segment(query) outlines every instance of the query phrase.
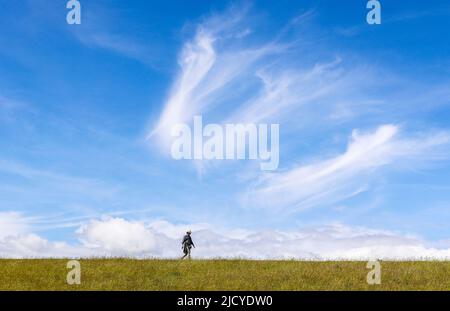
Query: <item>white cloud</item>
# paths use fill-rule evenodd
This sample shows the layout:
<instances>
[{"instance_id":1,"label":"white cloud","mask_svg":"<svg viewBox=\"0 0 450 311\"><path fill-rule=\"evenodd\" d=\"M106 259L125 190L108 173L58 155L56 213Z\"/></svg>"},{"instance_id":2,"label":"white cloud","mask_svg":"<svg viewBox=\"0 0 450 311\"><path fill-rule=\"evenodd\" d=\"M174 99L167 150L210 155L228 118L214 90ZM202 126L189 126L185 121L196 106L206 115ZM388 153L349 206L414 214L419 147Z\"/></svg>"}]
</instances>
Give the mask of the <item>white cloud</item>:
<instances>
[{"instance_id":1,"label":"white cloud","mask_svg":"<svg viewBox=\"0 0 450 311\"><path fill-rule=\"evenodd\" d=\"M120 218L108 218L101 220L94 220L80 227L77 232L83 245L89 249L94 249L101 253L118 256L150 254L155 249L156 241L154 234L149 231L142 223L130 222Z\"/></svg>"},{"instance_id":2,"label":"white cloud","mask_svg":"<svg viewBox=\"0 0 450 311\"><path fill-rule=\"evenodd\" d=\"M212 46L214 39L209 33L202 31L196 37L194 42L186 44L185 48L180 58L181 72L175 84L159 120L153 132L159 134L159 138L165 141L170 137L172 127L178 123L184 122L194 114L198 108L193 101L193 92L199 85L213 65L215 61L215 52Z\"/></svg>"},{"instance_id":3,"label":"white cloud","mask_svg":"<svg viewBox=\"0 0 450 311\"><path fill-rule=\"evenodd\" d=\"M430 248L424 246L423 242L415 238L398 235L388 232L363 228L348 227L340 224L331 225L293 231L269 231L255 232L240 239L234 239L224 236L217 236L213 233L208 231L199 232L193 235L199 240L198 245L197 256L208 258L213 257L238 257L264 259L286 259L290 258L327 260L350 259L361 260L381 258L386 259L412 259L429 258L440 259L449 258L450 250Z\"/></svg>"},{"instance_id":4,"label":"white cloud","mask_svg":"<svg viewBox=\"0 0 450 311\"><path fill-rule=\"evenodd\" d=\"M434 159L435 154L430 154L430 150L449 143L449 134L439 133L417 138L404 138L399 135L399 127L395 125L382 125L373 132L369 133L364 133L354 130L346 151L342 154L330 159L320 161L307 165L301 165L284 172L264 175L243 197L244 204L255 207L265 207L279 209L288 208L292 210L302 209L323 204L333 203L352 196L366 190L375 172L388 165L399 164L404 167L413 164L417 161Z\"/></svg>"},{"instance_id":5,"label":"white cloud","mask_svg":"<svg viewBox=\"0 0 450 311\"><path fill-rule=\"evenodd\" d=\"M70 258L91 256L95 254L89 249L76 246L71 246L64 242L51 242L35 234L24 234L20 235L10 235L1 239L0 240L0 258L45 258L49 257L53 258L64 257L70 257Z\"/></svg>"},{"instance_id":6,"label":"white cloud","mask_svg":"<svg viewBox=\"0 0 450 311\"><path fill-rule=\"evenodd\" d=\"M81 242L73 246L63 242L51 242L33 233L25 233L20 226L11 225L9 234L0 238L0 257L5 258L87 257L104 256L115 256L139 258L177 258L181 256L181 239L188 228L193 230L193 239L196 246L192 253L195 258L220 258L277 259L334 260L343 259L363 260L374 259L418 260L423 259L450 259L450 249L430 247L428 243L418 238L380 230L376 230L359 227L351 227L340 224L333 224L289 231L251 231L238 229L222 231L209 224L174 224L160 220L148 223L128 221L120 218L106 218L98 220L92 220L79 228L77 232ZM19 218L15 217L8 222L24 222ZM2 223L6 223L7 214L1 214Z\"/></svg>"},{"instance_id":7,"label":"white cloud","mask_svg":"<svg viewBox=\"0 0 450 311\"><path fill-rule=\"evenodd\" d=\"M285 36L289 31L303 29L309 24L310 13L304 14L290 23L271 39L243 41L240 33L252 34L248 31L249 23L245 18L247 13L238 13L233 9L222 15L214 15L198 25L195 36L184 44L179 57L180 69L175 78L163 107L162 112L148 135L148 139L159 144L158 150L170 151L171 135L173 127L178 123L191 123L194 115L202 113L205 122L223 123L281 123L284 135L294 134L298 138L298 127L320 122L339 123L373 110L375 106L383 102L365 93L372 88L385 86L388 79L391 86L395 78L364 63L352 61L351 66L347 66L342 57L333 53L324 53L320 44L306 35ZM306 54L303 58L293 57L293 50L298 55ZM196 163L197 166L208 166L206 162ZM381 82L378 77L382 74L387 78ZM310 27L307 33L314 33L314 27ZM292 139L290 135L282 140Z\"/></svg>"},{"instance_id":8,"label":"white cloud","mask_svg":"<svg viewBox=\"0 0 450 311\"><path fill-rule=\"evenodd\" d=\"M24 217L22 214L14 212L0 212L0 257L5 258L16 258L53 257L64 257L85 256L90 254L89 251L75 246L75 247L69 245L64 242L51 242L33 233L32 232L32 227L33 219Z\"/></svg>"},{"instance_id":9,"label":"white cloud","mask_svg":"<svg viewBox=\"0 0 450 311\"><path fill-rule=\"evenodd\" d=\"M19 234L24 234L30 232L30 225L28 220L22 217L21 213L13 212L0 212L0 238L8 237L12 233L16 235Z\"/></svg>"},{"instance_id":10,"label":"white cloud","mask_svg":"<svg viewBox=\"0 0 450 311\"><path fill-rule=\"evenodd\" d=\"M282 120L292 118L292 113L304 105L314 103L332 96L336 98L345 80L349 80L349 76L353 77L352 81L357 81L353 72L344 74L339 66L342 60L338 58L333 61L325 63L316 63L311 67L306 69L294 68L283 69L271 68L266 68L257 72L257 75L262 83L262 87L260 91L243 104L229 117L227 122L237 122L256 123L265 121ZM346 91L349 92L350 87L346 86ZM324 104L321 109L325 109Z\"/></svg>"},{"instance_id":11,"label":"white cloud","mask_svg":"<svg viewBox=\"0 0 450 311\"><path fill-rule=\"evenodd\" d=\"M224 99L243 91L238 88L247 84L243 82L249 81L249 76L254 79L256 71L254 66L257 62L267 56L280 52L285 47L272 43L265 43L255 47L243 46L242 39L250 33L248 26L242 26L243 13L232 10L221 16L213 16L198 25L196 33L193 39L186 42L183 47L178 60L180 69L171 88L163 109L155 125L148 136L149 139L155 140L166 149L172 140L171 133L173 126L179 123L190 123L194 115L207 113L217 106L223 103Z\"/></svg>"}]
</instances>

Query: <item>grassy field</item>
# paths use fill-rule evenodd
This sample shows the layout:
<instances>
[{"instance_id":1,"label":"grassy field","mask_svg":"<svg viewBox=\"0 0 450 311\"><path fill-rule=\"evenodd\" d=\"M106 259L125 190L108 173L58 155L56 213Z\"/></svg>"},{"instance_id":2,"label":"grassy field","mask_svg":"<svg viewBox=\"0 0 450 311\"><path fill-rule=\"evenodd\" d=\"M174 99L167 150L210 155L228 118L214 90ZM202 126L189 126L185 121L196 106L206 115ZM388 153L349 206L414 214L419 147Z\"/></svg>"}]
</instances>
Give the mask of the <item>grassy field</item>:
<instances>
[{"instance_id":1,"label":"grassy field","mask_svg":"<svg viewBox=\"0 0 450 311\"><path fill-rule=\"evenodd\" d=\"M66 268L67 260L44 259L40 260L0 260L0 290L450 290L450 262L382 262L382 285L369 285L365 282L368 271L365 262L260 261L240 260L193 260L189 261L171 260L94 259L81 260L81 285L67 285L66 276L70 269Z\"/></svg>"}]
</instances>

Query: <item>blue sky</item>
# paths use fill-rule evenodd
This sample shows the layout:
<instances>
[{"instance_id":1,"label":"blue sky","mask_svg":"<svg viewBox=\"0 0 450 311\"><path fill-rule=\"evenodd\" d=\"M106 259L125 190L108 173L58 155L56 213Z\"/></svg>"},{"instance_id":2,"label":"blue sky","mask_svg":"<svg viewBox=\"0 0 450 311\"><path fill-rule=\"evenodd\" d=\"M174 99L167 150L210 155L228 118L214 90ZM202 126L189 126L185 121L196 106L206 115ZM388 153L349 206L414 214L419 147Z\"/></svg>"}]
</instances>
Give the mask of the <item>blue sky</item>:
<instances>
[{"instance_id":1,"label":"blue sky","mask_svg":"<svg viewBox=\"0 0 450 311\"><path fill-rule=\"evenodd\" d=\"M1 236L32 234L50 243L62 240L69 245L88 245L85 231L102 220L115 221L107 230L121 224L144 224L147 229L159 221L179 227L181 236L185 225L225 232L239 229L254 232L269 230L288 232L332 225L377 230L424 240L429 245L450 246L450 66L450 5L442 1L382 1L382 25L366 24L366 1L103 1L81 0L82 25L67 25L65 1L0 1L0 214L7 229ZM162 119L176 120L170 109L174 104L182 108L181 118L187 122L196 114L201 114L205 122L250 121L280 124L280 166L276 172L261 172L253 161L175 161L166 153L167 131L148 137ZM195 85L188 93L180 91L179 84L184 78Z\"/></svg>"}]
</instances>

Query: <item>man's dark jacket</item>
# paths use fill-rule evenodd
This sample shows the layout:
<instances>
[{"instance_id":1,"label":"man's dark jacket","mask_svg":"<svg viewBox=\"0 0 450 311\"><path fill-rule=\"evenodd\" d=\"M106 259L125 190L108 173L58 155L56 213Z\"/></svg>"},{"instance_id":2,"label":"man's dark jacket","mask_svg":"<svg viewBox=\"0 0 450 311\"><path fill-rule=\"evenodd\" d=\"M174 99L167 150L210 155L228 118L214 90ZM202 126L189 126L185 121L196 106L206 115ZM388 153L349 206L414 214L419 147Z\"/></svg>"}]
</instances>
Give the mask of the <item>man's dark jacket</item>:
<instances>
[{"instance_id":1,"label":"man's dark jacket","mask_svg":"<svg viewBox=\"0 0 450 311\"><path fill-rule=\"evenodd\" d=\"M187 244L187 246L191 246L191 245L195 247L195 246L190 235L186 234L183 239L182 244L184 244L182 245Z\"/></svg>"}]
</instances>

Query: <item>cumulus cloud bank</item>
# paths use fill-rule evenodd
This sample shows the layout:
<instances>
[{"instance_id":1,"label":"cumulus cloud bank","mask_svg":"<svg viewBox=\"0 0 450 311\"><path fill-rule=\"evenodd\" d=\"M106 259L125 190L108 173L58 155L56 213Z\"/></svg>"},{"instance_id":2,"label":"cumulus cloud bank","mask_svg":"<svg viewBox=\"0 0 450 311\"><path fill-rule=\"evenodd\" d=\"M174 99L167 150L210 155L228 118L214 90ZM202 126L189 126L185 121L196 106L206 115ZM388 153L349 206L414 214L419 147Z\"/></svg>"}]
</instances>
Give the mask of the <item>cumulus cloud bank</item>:
<instances>
[{"instance_id":1,"label":"cumulus cloud bank","mask_svg":"<svg viewBox=\"0 0 450 311\"><path fill-rule=\"evenodd\" d=\"M278 231L218 230L208 224L179 225L160 220L147 223L129 221L119 218L104 218L91 221L81 226L76 232L80 242L73 246L63 242L51 242L33 233L16 232L12 231L0 238L0 256L5 258L56 257L94 257L98 256L146 258L178 258L181 254L181 238L188 228L193 229L193 237L196 247L192 254L196 258L229 258L274 259L331 260L335 259L354 260L383 259L409 260L414 259L450 259L450 249L428 247L427 242L415 237L407 236L385 231L356 227L351 227L337 223L319 227L303 228L291 231ZM6 215L0 215L1 220Z\"/></svg>"},{"instance_id":2,"label":"cumulus cloud bank","mask_svg":"<svg viewBox=\"0 0 450 311\"><path fill-rule=\"evenodd\" d=\"M147 229L144 224L135 222L129 222L119 218L110 218L112 219L98 220L94 220L89 223L82 226L77 230L79 236L82 243L86 248L94 250L100 250L100 252L105 252L105 255L119 255L128 254L132 255L150 253L155 249L155 235Z\"/></svg>"}]
</instances>

